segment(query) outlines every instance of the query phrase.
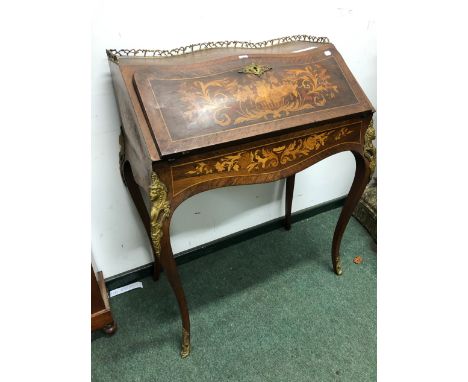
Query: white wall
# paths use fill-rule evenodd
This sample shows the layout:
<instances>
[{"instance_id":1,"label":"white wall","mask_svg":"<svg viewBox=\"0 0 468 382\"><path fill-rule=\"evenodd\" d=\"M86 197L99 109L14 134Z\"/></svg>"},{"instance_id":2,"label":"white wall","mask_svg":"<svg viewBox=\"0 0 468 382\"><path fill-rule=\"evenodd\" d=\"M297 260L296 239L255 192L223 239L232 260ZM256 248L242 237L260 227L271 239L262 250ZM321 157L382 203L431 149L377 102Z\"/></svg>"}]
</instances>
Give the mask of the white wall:
<instances>
[{"instance_id":1,"label":"white wall","mask_svg":"<svg viewBox=\"0 0 468 382\"><path fill-rule=\"evenodd\" d=\"M329 37L343 56L370 100L376 107L376 44L374 11L371 4L362 5L355 1L327 1L325 6L312 1L276 2L257 2L236 0L225 5L220 1L167 2L131 0L94 1L92 55L92 252L98 270L102 270L106 278L152 262L149 243L132 202L120 178L118 163L120 121L114 96L105 52L105 48L142 48L169 49L198 42L222 40L244 40L257 41L294 34L308 34ZM175 212L171 228L172 246L175 253L281 216L284 210L284 180L269 184L232 187L210 191L194 196L182 204ZM345 195L348 191L354 175L354 159L350 153L339 153L296 175L293 212Z\"/></svg>"}]
</instances>

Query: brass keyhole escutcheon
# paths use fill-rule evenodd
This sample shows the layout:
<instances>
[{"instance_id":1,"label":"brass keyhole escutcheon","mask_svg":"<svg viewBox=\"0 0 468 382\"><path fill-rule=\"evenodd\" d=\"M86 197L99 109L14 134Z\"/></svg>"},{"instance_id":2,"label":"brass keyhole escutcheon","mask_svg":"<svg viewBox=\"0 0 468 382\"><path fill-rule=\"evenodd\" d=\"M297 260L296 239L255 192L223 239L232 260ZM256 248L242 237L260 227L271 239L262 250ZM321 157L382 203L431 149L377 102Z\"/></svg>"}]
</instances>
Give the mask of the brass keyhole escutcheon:
<instances>
[{"instance_id":1,"label":"brass keyhole escutcheon","mask_svg":"<svg viewBox=\"0 0 468 382\"><path fill-rule=\"evenodd\" d=\"M260 76L267 71L271 70L272 68L268 66L254 63L252 63L237 71L240 73L254 74L255 75Z\"/></svg>"}]
</instances>

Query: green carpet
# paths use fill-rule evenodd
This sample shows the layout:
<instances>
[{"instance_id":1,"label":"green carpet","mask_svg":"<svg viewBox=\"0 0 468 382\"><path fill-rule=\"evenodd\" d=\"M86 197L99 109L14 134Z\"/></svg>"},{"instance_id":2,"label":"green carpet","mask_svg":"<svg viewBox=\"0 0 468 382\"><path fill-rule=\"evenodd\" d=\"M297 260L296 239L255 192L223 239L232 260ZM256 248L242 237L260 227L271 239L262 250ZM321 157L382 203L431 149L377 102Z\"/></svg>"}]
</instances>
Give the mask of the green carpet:
<instances>
[{"instance_id":1,"label":"green carpet","mask_svg":"<svg viewBox=\"0 0 468 382\"><path fill-rule=\"evenodd\" d=\"M191 316L192 352L187 359L180 359L181 324L176 300L163 272L159 283L149 278L143 280L144 288L131 291L111 298L110 303L119 330L111 338L97 331L92 336L92 381L103 381L352 381L376 381L376 247L367 231L352 217L345 233L341 248L343 275L338 277L332 272L330 251L333 230L341 209L336 209L293 224L291 231L280 229L264 234L179 266ZM359 254L364 261L358 265L351 260Z\"/></svg>"}]
</instances>

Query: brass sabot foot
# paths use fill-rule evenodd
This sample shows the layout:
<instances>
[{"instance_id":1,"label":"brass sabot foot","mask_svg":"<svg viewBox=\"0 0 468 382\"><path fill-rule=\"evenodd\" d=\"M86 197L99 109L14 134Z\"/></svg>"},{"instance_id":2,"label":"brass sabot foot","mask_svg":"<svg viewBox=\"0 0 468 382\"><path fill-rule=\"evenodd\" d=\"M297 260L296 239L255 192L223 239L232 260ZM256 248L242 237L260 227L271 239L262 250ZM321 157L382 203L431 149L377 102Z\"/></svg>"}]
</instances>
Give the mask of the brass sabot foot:
<instances>
[{"instance_id":1,"label":"brass sabot foot","mask_svg":"<svg viewBox=\"0 0 468 382\"><path fill-rule=\"evenodd\" d=\"M180 354L182 358L185 358L189 356L191 348L190 341L190 335L188 331L184 328L183 327L182 336L182 345Z\"/></svg>"},{"instance_id":2,"label":"brass sabot foot","mask_svg":"<svg viewBox=\"0 0 468 382\"><path fill-rule=\"evenodd\" d=\"M336 261L335 272L338 275L342 275L342 271L341 260L339 257Z\"/></svg>"}]
</instances>

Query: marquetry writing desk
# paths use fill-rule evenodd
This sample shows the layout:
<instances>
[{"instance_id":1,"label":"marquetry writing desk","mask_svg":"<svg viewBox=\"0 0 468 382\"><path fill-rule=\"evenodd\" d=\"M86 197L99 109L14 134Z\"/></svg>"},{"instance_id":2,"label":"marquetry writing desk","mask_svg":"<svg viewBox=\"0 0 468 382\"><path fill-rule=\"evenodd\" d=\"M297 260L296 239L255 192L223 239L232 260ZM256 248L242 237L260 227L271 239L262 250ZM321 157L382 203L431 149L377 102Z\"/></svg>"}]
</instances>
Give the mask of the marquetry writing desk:
<instances>
[{"instance_id":1,"label":"marquetry writing desk","mask_svg":"<svg viewBox=\"0 0 468 382\"><path fill-rule=\"evenodd\" d=\"M255 43L229 41L193 45L169 51L153 50L108 50L107 54L122 123L120 164L123 178L147 230L154 254L154 280L158 279L162 266L177 298L182 320L182 358L190 353L190 324L187 304L172 252L169 235L171 218L178 205L191 196L206 190L227 186L271 182L286 177L286 228L290 229L290 217L295 174L329 156L342 151L352 151L356 162L355 177L335 230L332 247L333 269L338 276L342 272L339 251L341 239L345 228L369 178L372 148L368 135L374 109L334 46L327 39L301 35Z\"/></svg>"}]
</instances>

